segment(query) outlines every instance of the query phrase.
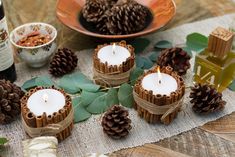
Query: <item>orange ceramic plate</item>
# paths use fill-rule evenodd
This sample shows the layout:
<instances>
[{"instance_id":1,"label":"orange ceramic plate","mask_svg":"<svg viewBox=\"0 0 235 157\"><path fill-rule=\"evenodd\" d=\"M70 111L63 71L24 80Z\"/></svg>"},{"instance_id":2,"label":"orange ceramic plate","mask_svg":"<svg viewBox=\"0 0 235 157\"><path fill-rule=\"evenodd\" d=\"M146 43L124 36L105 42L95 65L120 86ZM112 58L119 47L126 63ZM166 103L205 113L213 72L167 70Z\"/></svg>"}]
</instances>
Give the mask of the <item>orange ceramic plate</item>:
<instances>
[{"instance_id":1,"label":"orange ceramic plate","mask_svg":"<svg viewBox=\"0 0 235 157\"><path fill-rule=\"evenodd\" d=\"M56 13L59 20L64 24L72 29L73 29L83 34L90 36L102 38L113 39L117 39L132 38L145 35L153 32L161 28L167 24L174 16L176 12L176 8L175 4L173 0L136 0L136 1L149 8L152 12L153 16L153 20L149 26L142 31L137 33L125 35L104 35L88 31L88 30L81 25L79 21L78 16L81 10L85 3L85 0L58 0Z\"/></svg>"}]
</instances>

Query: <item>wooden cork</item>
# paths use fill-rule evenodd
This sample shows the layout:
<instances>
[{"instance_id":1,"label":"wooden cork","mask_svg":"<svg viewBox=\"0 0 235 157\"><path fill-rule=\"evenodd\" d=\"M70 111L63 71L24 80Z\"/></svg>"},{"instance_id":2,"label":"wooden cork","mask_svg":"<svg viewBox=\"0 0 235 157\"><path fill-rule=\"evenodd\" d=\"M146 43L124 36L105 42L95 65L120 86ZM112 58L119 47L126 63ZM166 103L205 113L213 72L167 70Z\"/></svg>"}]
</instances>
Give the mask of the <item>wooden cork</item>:
<instances>
[{"instance_id":1,"label":"wooden cork","mask_svg":"<svg viewBox=\"0 0 235 157\"><path fill-rule=\"evenodd\" d=\"M157 94L158 95L153 95L153 91L148 91L142 88L141 84L144 77L148 75L153 73L157 73L157 68L152 69L147 72L137 80L136 84L134 86L134 91L140 98L145 100L157 106L161 106L173 104L173 103L178 102L183 98L185 91L185 87L183 79L173 71L174 70L170 67L162 67L161 70L162 73L166 73L170 75L176 79L178 86L177 90L171 93L169 96ZM151 113L146 109L137 104L140 102L135 102L134 107L137 111L139 116L143 118L149 123L157 123L161 122L165 124L169 124L175 119L177 115L180 110L180 107L175 109L174 112L170 113L167 117L166 116L162 122L162 118L163 114L153 114Z\"/></svg>"},{"instance_id":2,"label":"wooden cork","mask_svg":"<svg viewBox=\"0 0 235 157\"><path fill-rule=\"evenodd\" d=\"M108 79L100 78L99 75L110 75L110 78L113 77L115 78L115 74L117 76L123 73L125 73L129 71L135 66L135 56L134 49L131 45L127 45L125 40L120 42L116 42L115 44L119 46L125 47L130 53L131 54L129 58L121 64L112 66L113 65L108 65L108 63L102 63L98 57L98 53L103 47L108 46L108 44L100 45L95 49L93 56L93 63L94 75L94 79L97 84L102 85L108 87L113 86L117 86L126 82L129 81L129 77L126 78L128 79L123 79L123 81L116 80L118 81ZM115 43L111 43L112 46ZM112 53L111 51L110 53ZM116 85L115 83L116 81Z\"/></svg>"},{"instance_id":3,"label":"wooden cork","mask_svg":"<svg viewBox=\"0 0 235 157\"><path fill-rule=\"evenodd\" d=\"M208 50L216 57L222 58L226 57L227 53L229 53L231 49L234 35L234 33L224 28L220 27L218 27L210 34L209 39L208 46Z\"/></svg>"},{"instance_id":4,"label":"wooden cork","mask_svg":"<svg viewBox=\"0 0 235 157\"><path fill-rule=\"evenodd\" d=\"M55 124L64 120L69 114L72 109L72 104L71 97L66 94L63 90L57 89L53 87L50 87L61 92L65 97L66 103L64 107L60 110L57 112L53 113L53 115L46 115L46 113L42 113L44 114L40 116L35 116L27 107L27 102L29 98L31 95L39 90L43 89L47 89L42 87L39 87L32 89L21 99L22 117L27 125L30 127L34 128L45 127L50 124ZM72 121L67 128L66 128L59 133L55 135L60 142L72 134L71 133L71 132L73 128L73 121Z\"/></svg>"}]
</instances>

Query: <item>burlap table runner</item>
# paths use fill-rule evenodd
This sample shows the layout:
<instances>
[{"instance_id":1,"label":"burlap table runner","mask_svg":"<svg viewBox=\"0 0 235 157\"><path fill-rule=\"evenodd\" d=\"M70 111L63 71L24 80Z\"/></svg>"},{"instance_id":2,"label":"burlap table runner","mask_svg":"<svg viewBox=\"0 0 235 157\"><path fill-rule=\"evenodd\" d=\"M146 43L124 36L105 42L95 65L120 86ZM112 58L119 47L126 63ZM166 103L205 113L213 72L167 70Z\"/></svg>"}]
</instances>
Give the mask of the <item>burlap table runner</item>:
<instances>
[{"instance_id":1,"label":"burlap table runner","mask_svg":"<svg viewBox=\"0 0 235 157\"><path fill-rule=\"evenodd\" d=\"M222 112L201 117L193 113L190 107L189 98L189 91L187 91L184 100L185 112L179 114L177 119L169 126L160 125L150 125L138 117L136 113L132 108L130 111L130 117L132 120L132 124L133 128L130 134L126 139L118 140L113 140L107 137L103 132L100 123L100 116L94 116L85 122L76 124L71 136L61 143L60 142L58 150L59 152L59 156L64 157L81 157L93 152L102 153L110 153L124 148L128 148L142 145L146 143L156 142L162 139L176 135L202 125L210 121L212 121L229 114L235 111L234 99L235 93L229 90L224 90L224 98L227 102L226 109ZM147 36L153 44L160 40L167 40L171 41L175 44L180 44L185 43L186 36L190 33L197 32L207 35L218 26L222 26L227 28L235 16L235 14L233 14L206 20L190 24L186 24L176 28L163 32L157 33L153 35ZM22 124L20 120L18 120L13 123L5 126L1 126L0 131L0 136L4 136L11 140L10 141L4 152L0 152L0 156L9 157L22 156L22 140L28 138L23 130ZM17 64L16 67L18 75L17 84L22 85L23 82L34 76L42 75L47 73L47 67L39 70L31 69L25 66L25 64ZM79 60L79 69L88 76L92 78L92 50L86 50L77 53ZM192 71L189 71L186 77L186 84L189 85L192 83ZM193 64L193 58L192 60L192 66Z\"/></svg>"}]
</instances>

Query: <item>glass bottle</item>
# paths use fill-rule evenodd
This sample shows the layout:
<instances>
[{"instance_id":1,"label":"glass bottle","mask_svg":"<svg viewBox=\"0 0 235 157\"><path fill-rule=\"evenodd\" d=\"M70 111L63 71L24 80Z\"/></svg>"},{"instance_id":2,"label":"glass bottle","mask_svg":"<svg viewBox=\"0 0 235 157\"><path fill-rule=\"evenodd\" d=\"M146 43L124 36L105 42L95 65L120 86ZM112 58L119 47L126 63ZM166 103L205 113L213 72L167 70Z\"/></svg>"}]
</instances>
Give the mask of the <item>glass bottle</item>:
<instances>
[{"instance_id":1,"label":"glass bottle","mask_svg":"<svg viewBox=\"0 0 235 157\"><path fill-rule=\"evenodd\" d=\"M0 79L4 79L9 80L13 83L16 79L16 74L14 62L13 52L13 48L9 40L9 35L8 28L5 15L4 12L3 4L2 0L0 0Z\"/></svg>"}]
</instances>

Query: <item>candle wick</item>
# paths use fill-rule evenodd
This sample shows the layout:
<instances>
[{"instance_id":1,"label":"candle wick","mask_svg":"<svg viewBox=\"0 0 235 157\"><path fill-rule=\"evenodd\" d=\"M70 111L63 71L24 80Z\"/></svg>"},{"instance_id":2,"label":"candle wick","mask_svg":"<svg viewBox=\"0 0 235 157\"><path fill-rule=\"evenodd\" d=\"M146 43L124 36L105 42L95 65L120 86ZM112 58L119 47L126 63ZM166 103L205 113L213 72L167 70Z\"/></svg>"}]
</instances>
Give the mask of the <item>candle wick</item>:
<instances>
[{"instance_id":1,"label":"candle wick","mask_svg":"<svg viewBox=\"0 0 235 157\"><path fill-rule=\"evenodd\" d=\"M113 56L114 54L115 56L116 51L115 53L116 45L114 42L112 49Z\"/></svg>"},{"instance_id":2,"label":"candle wick","mask_svg":"<svg viewBox=\"0 0 235 157\"><path fill-rule=\"evenodd\" d=\"M46 94L44 94L43 97L44 102L47 103L48 101L48 95Z\"/></svg>"},{"instance_id":3,"label":"candle wick","mask_svg":"<svg viewBox=\"0 0 235 157\"><path fill-rule=\"evenodd\" d=\"M161 80L159 80L159 84L161 84Z\"/></svg>"}]
</instances>

